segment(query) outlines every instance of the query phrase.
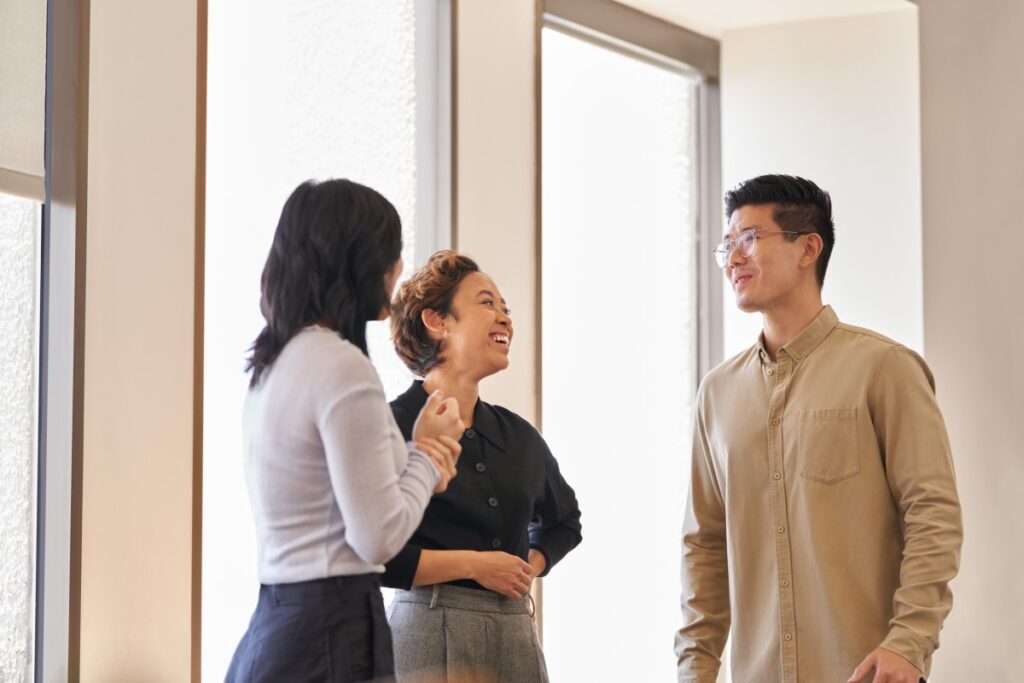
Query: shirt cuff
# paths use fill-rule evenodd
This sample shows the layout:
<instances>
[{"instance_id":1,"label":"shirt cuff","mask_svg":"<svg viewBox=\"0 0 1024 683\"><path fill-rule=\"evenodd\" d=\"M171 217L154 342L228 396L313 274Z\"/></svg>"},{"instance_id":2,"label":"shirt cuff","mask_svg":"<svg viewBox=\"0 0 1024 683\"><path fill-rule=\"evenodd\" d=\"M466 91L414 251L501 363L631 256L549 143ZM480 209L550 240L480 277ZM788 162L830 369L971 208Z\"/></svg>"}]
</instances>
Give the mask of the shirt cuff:
<instances>
[{"instance_id":1,"label":"shirt cuff","mask_svg":"<svg viewBox=\"0 0 1024 683\"><path fill-rule=\"evenodd\" d=\"M381 577L381 582L383 586L396 589L411 590L422 551L421 547L407 543L395 557L385 564L385 570Z\"/></svg>"},{"instance_id":2,"label":"shirt cuff","mask_svg":"<svg viewBox=\"0 0 1024 683\"><path fill-rule=\"evenodd\" d=\"M578 545L581 539L579 535L572 531L563 527L557 527L548 529L536 529L530 532L530 547L535 548L544 554L547 563L544 571L540 576L546 576L552 568L557 563L574 548Z\"/></svg>"},{"instance_id":3,"label":"shirt cuff","mask_svg":"<svg viewBox=\"0 0 1024 683\"><path fill-rule=\"evenodd\" d=\"M537 544L531 543L529 547L532 550L536 550L542 554L545 560L545 569L537 576L542 577L547 575L552 566L551 558L544 548Z\"/></svg>"},{"instance_id":4,"label":"shirt cuff","mask_svg":"<svg viewBox=\"0 0 1024 683\"><path fill-rule=\"evenodd\" d=\"M880 645L880 647L899 655L911 663L926 677L930 673L926 669L925 661L929 658L934 649L929 639L903 626L894 626Z\"/></svg>"}]
</instances>

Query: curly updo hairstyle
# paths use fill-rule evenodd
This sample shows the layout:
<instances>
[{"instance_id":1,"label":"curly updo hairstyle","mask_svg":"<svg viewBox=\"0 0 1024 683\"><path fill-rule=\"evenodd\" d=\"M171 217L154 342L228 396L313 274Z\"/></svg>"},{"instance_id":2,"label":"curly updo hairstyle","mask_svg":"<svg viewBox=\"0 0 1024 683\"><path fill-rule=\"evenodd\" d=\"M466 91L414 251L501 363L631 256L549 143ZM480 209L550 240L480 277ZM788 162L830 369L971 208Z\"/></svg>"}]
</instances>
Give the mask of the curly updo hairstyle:
<instances>
[{"instance_id":1,"label":"curly updo hairstyle","mask_svg":"<svg viewBox=\"0 0 1024 683\"><path fill-rule=\"evenodd\" d=\"M393 205L375 190L346 179L334 179L321 182L308 181L298 186L285 202L262 274L261 308L266 324L251 347L246 370L251 371L250 387L255 387L291 338L305 327L319 323L331 328L367 355L366 323L377 318L389 304L385 276L400 257L402 245L400 219Z\"/></svg>"},{"instance_id":2,"label":"curly updo hairstyle","mask_svg":"<svg viewBox=\"0 0 1024 683\"><path fill-rule=\"evenodd\" d=\"M433 341L421 318L425 310L433 310L442 316L455 315L452 309L452 300L460 283L469 274L480 271L478 265L469 257L450 250L443 250L437 252L401 286L391 305L391 330L396 352L414 374L422 377L442 362L443 341Z\"/></svg>"}]
</instances>

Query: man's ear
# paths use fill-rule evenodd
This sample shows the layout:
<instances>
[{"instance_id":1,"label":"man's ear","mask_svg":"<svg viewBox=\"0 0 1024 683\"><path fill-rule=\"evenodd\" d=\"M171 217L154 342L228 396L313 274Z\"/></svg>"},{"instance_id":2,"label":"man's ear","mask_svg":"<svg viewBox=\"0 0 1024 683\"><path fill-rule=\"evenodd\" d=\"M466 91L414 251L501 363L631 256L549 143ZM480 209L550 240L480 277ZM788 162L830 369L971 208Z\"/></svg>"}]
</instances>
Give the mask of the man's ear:
<instances>
[{"instance_id":1,"label":"man's ear","mask_svg":"<svg viewBox=\"0 0 1024 683\"><path fill-rule=\"evenodd\" d=\"M439 341L445 336L446 328L446 317L441 315L437 310L426 308L421 313L421 319L432 340Z\"/></svg>"},{"instance_id":2,"label":"man's ear","mask_svg":"<svg viewBox=\"0 0 1024 683\"><path fill-rule=\"evenodd\" d=\"M805 242L804 251L801 257L801 265L812 265L816 263L822 252L824 247L823 238L817 233L809 233Z\"/></svg>"}]
</instances>

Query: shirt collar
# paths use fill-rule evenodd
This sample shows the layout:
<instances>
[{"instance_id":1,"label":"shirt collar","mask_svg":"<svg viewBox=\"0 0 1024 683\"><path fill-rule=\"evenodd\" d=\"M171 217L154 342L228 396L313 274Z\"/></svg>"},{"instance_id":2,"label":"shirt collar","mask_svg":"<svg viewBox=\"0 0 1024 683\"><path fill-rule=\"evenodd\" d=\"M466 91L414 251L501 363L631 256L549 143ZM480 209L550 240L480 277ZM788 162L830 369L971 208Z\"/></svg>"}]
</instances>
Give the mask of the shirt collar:
<instances>
[{"instance_id":1,"label":"shirt collar","mask_svg":"<svg viewBox=\"0 0 1024 683\"><path fill-rule=\"evenodd\" d=\"M494 407L478 398L474 409L473 424L472 429L483 436L496 447L505 450L505 442L500 423ZM415 380L410 388L397 399L410 410L412 414L417 415L427 401L428 395L424 388L422 380Z\"/></svg>"},{"instance_id":2,"label":"shirt collar","mask_svg":"<svg viewBox=\"0 0 1024 683\"><path fill-rule=\"evenodd\" d=\"M810 355L816 348L835 328L839 323L838 317L831 306L826 305L812 322L795 338L778 350L780 354L785 353L797 364ZM763 331L758 337L758 351L762 360L769 362L770 358L765 347Z\"/></svg>"}]
</instances>

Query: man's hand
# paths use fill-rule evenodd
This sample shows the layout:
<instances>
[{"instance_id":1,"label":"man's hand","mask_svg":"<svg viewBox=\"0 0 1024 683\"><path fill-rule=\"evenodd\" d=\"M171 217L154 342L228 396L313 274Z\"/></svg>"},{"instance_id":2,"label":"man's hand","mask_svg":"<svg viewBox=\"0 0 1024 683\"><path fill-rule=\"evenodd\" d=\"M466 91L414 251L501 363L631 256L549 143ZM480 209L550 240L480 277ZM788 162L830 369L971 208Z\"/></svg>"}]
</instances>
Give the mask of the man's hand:
<instances>
[{"instance_id":1,"label":"man's hand","mask_svg":"<svg viewBox=\"0 0 1024 683\"><path fill-rule=\"evenodd\" d=\"M877 648L866 657L857 667L846 683L919 683L923 676L921 671L903 657L889 650L882 648Z\"/></svg>"}]
</instances>

